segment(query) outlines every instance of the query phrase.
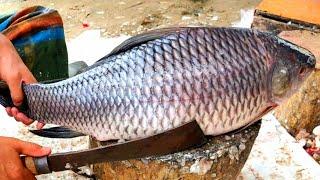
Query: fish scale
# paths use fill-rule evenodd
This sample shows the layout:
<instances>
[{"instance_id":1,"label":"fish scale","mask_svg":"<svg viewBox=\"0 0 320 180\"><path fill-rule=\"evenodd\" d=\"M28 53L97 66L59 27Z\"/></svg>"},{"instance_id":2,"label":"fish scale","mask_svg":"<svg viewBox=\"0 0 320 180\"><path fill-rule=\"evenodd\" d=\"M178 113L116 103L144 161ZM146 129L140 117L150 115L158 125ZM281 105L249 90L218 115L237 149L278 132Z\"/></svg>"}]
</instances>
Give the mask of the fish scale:
<instances>
[{"instance_id":1,"label":"fish scale","mask_svg":"<svg viewBox=\"0 0 320 180\"><path fill-rule=\"evenodd\" d=\"M99 140L122 139L134 139L158 133L178 126L195 118L206 135L217 135L240 128L250 123L258 118L270 104L270 95L267 82L271 63L274 59L275 45L268 45L276 40L265 34L254 30L225 28L181 28L167 33L153 40L150 40L106 57L101 60L81 74L60 82L49 84L37 84L25 85L24 89L30 110L29 114L31 118L55 124L64 125L95 137Z\"/></svg>"}]
</instances>

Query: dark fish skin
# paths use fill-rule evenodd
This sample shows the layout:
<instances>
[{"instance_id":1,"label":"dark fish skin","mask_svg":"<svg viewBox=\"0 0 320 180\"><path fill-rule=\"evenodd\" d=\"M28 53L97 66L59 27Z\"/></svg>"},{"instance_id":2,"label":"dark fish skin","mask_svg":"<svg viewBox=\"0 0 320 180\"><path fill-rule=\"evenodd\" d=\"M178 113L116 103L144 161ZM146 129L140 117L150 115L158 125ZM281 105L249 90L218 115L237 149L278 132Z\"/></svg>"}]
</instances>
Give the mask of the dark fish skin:
<instances>
[{"instance_id":1,"label":"dark fish skin","mask_svg":"<svg viewBox=\"0 0 320 180\"><path fill-rule=\"evenodd\" d=\"M99 140L122 139L133 139L150 135L176 127L195 118L206 135L217 135L241 128L255 121L268 111L275 107L280 101L292 95L303 81L308 76L315 65L315 60L311 53L292 44L269 34L248 29L228 28L194 27L192 28L175 28L158 30L135 37L127 41L120 47L80 74L66 80L50 84L33 84L24 86L24 91L26 95L29 107L29 114L32 119L62 125L93 136ZM307 68L306 74L298 74L300 68ZM275 95L274 91L282 92ZM276 83L283 85L278 87Z\"/></svg>"}]
</instances>

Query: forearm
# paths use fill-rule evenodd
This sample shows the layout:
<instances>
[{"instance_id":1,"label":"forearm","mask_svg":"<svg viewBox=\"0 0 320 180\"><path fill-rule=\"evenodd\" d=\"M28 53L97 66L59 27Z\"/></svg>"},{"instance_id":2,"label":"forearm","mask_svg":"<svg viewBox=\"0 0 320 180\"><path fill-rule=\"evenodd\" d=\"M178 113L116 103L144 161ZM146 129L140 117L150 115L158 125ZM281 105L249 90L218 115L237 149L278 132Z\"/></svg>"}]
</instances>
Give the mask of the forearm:
<instances>
[{"instance_id":1,"label":"forearm","mask_svg":"<svg viewBox=\"0 0 320 180\"><path fill-rule=\"evenodd\" d=\"M14 49L14 47L11 42L6 36L1 33L0 34L0 65L2 65L2 64L5 59L4 57L6 56L6 52L7 53L13 49Z\"/></svg>"},{"instance_id":2,"label":"forearm","mask_svg":"<svg viewBox=\"0 0 320 180\"><path fill-rule=\"evenodd\" d=\"M1 33L0 34L0 44L2 44L4 42L8 41L8 38L4 35Z\"/></svg>"},{"instance_id":3,"label":"forearm","mask_svg":"<svg viewBox=\"0 0 320 180\"><path fill-rule=\"evenodd\" d=\"M11 45L12 47L12 44L10 40L4 35L1 33L0 34L0 44L1 44L0 48L3 48L3 44L6 45Z\"/></svg>"}]
</instances>

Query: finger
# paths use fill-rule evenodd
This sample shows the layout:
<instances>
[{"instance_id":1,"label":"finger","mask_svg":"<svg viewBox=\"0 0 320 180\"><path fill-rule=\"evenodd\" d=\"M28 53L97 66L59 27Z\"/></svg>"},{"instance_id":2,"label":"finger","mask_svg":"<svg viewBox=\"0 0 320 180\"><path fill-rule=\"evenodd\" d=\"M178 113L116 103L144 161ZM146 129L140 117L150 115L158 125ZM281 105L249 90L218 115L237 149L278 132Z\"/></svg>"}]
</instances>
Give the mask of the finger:
<instances>
[{"instance_id":1,"label":"finger","mask_svg":"<svg viewBox=\"0 0 320 180\"><path fill-rule=\"evenodd\" d=\"M9 107L7 107L5 108L8 115L8 116L12 117L13 116L11 110L13 108Z\"/></svg>"},{"instance_id":2,"label":"finger","mask_svg":"<svg viewBox=\"0 0 320 180\"><path fill-rule=\"evenodd\" d=\"M12 116L15 117L16 117L19 112L19 111L16 107L12 107L11 110Z\"/></svg>"},{"instance_id":3,"label":"finger","mask_svg":"<svg viewBox=\"0 0 320 180\"><path fill-rule=\"evenodd\" d=\"M33 120L29 118L24 114L20 112L18 112L15 118L16 120L21 122L26 125L29 125L33 123Z\"/></svg>"},{"instance_id":4,"label":"finger","mask_svg":"<svg viewBox=\"0 0 320 180\"><path fill-rule=\"evenodd\" d=\"M38 122L36 126L37 129L42 129L44 127L45 123L41 122Z\"/></svg>"},{"instance_id":5,"label":"finger","mask_svg":"<svg viewBox=\"0 0 320 180\"><path fill-rule=\"evenodd\" d=\"M2 142L9 145L15 149L19 154L22 154L35 157L39 157L48 155L51 153L51 149L47 147L43 147L37 144L19 140L20 139L5 137L0 137L1 142Z\"/></svg>"},{"instance_id":6,"label":"finger","mask_svg":"<svg viewBox=\"0 0 320 180\"><path fill-rule=\"evenodd\" d=\"M51 149L47 147L43 147L34 143L24 142L26 141L20 141L17 145L17 149L21 151L18 151L22 154L35 157L39 157L49 155L51 153Z\"/></svg>"},{"instance_id":7,"label":"finger","mask_svg":"<svg viewBox=\"0 0 320 180\"><path fill-rule=\"evenodd\" d=\"M12 96L12 100L15 106L18 106L22 104L23 98L23 93L21 85L21 76L22 75L18 74L10 77L10 80L7 80L7 83L9 87L11 98Z\"/></svg>"}]
</instances>

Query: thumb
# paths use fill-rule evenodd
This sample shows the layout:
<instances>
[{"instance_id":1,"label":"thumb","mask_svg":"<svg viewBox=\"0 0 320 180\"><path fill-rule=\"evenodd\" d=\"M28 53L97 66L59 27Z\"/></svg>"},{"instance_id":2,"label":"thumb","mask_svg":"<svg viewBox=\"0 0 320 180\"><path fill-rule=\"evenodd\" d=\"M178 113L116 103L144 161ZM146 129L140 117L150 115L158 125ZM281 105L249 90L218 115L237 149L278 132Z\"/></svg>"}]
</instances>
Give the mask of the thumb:
<instances>
[{"instance_id":1,"label":"thumb","mask_svg":"<svg viewBox=\"0 0 320 180\"><path fill-rule=\"evenodd\" d=\"M39 157L49 155L51 153L51 149L47 147L43 147L34 143L27 142L23 141L19 141L17 144L17 149L20 154L23 154L28 156Z\"/></svg>"},{"instance_id":2,"label":"thumb","mask_svg":"<svg viewBox=\"0 0 320 180\"><path fill-rule=\"evenodd\" d=\"M51 153L51 149L47 147L43 147L37 144L24 141L14 138L5 138L5 140L0 140L3 142L9 145L16 150L19 154L23 154L28 156L37 157L45 156L50 154Z\"/></svg>"}]
</instances>

